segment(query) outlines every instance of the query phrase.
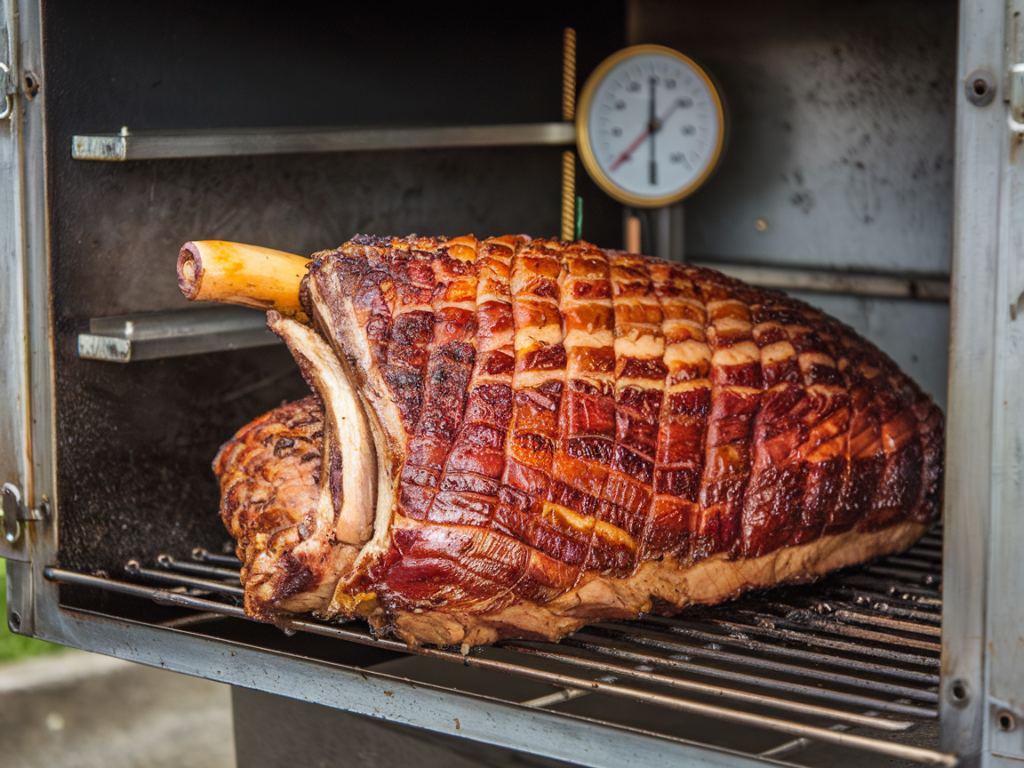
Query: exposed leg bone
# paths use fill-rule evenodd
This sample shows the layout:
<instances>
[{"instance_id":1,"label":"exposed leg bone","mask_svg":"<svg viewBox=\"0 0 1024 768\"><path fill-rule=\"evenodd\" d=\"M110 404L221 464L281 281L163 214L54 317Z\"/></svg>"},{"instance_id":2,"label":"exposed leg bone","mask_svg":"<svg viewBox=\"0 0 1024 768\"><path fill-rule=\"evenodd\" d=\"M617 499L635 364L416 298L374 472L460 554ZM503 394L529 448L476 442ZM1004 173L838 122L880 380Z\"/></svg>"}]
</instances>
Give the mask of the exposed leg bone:
<instances>
[{"instance_id":1,"label":"exposed leg bone","mask_svg":"<svg viewBox=\"0 0 1024 768\"><path fill-rule=\"evenodd\" d=\"M177 270L179 287L186 298L192 301L212 301L253 307L265 310L275 310L287 317L293 317L303 322L308 321L300 303L299 294L300 283L306 272L309 260L293 254L255 246L223 241L191 241L182 247L178 257Z\"/></svg>"}]
</instances>

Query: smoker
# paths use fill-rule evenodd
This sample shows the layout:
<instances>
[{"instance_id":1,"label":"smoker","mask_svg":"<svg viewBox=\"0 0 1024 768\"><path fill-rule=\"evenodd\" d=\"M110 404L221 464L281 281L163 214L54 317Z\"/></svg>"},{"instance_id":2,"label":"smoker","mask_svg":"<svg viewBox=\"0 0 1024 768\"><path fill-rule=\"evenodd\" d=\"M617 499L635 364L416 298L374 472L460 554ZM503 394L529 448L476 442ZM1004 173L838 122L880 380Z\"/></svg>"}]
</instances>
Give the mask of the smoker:
<instances>
[{"instance_id":1,"label":"smoker","mask_svg":"<svg viewBox=\"0 0 1024 768\"><path fill-rule=\"evenodd\" d=\"M0 360L0 473L9 627L18 633L229 683L234 687L239 764L265 765L286 711L305 724L286 740L290 756L332 750L380 731L395 745L409 739L463 760L561 762L604 768L650 765L876 765L881 758L904 764L1011 766L1024 760L1024 613L1022 445L1024 437L1024 1L872 0L856 3L644 0L521 4L481 9L473 4L297 5L0 0ZM308 391L286 350L263 327L259 312L188 307L178 290L173 269L179 245L189 239L231 239L302 254L336 246L355 234L559 233L563 153L576 142L572 124L561 119L563 29L575 28L580 77L625 44L659 43L691 55L714 75L728 104L730 137L716 174L674 214L644 213L648 247L799 295L846 321L884 348L947 409L947 453L944 522L909 552L831 576L816 585L781 588L710 609L587 628L559 644L512 641L468 652L408 648L361 626L295 619L273 626L248 621L239 606L238 565L217 514L218 490L209 465L220 444L254 416ZM583 237L608 248L622 245L623 210L578 170ZM671 221L672 237L658 239L659 222Z\"/></svg>"}]
</instances>

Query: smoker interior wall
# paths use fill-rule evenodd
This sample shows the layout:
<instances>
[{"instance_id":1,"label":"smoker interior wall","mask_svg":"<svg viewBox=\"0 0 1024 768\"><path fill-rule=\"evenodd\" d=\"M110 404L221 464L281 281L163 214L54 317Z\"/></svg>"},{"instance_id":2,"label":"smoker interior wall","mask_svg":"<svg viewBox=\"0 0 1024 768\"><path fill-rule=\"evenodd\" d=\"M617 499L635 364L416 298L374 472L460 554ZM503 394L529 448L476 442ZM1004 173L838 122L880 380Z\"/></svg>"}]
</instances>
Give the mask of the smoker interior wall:
<instances>
[{"instance_id":1,"label":"smoker interior wall","mask_svg":"<svg viewBox=\"0 0 1024 768\"><path fill-rule=\"evenodd\" d=\"M957 8L955 0L862 0L826 4L813 0L723 0L715 5L695 0L635 0L630 3L630 42L650 42L673 46L702 62L721 84L731 119L730 141L715 176L687 202L687 256L811 266L948 273L950 267ZM768 222L765 230L754 227L758 218Z\"/></svg>"},{"instance_id":2,"label":"smoker interior wall","mask_svg":"<svg viewBox=\"0 0 1024 768\"><path fill-rule=\"evenodd\" d=\"M479 10L477 3L282 5L276 2L154 3L49 1L45 8L45 73L52 297L55 329L59 557L62 567L117 573L129 557L149 559L166 550L183 556L195 545L218 547L227 539L216 515L218 493L209 465L217 449L238 427L265 410L308 391L283 347L121 365L77 359L75 338L91 317L186 307L173 275L177 249L188 239L232 239L303 253L336 246L354 234L558 232L560 149L526 148L361 153L94 164L69 159L73 134L134 130L285 126L475 124L546 122L560 119L562 29L573 25L579 33L580 72L586 72L623 43L624 11L620 2L522 3ZM587 203L586 236L608 245L619 243L621 220L618 208L583 185ZM88 598L65 591L62 598L80 604Z\"/></svg>"},{"instance_id":3,"label":"smoker interior wall","mask_svg":"<svg viewBox=\"0 0 1024 768\"><path fill-rule=\"evenodd\" d=\"M721 164L709 182L686 202L686 258L693 260L939 274L949 275L952 231L954 107L956 98L957 4L954 0L860 0L832 4L813 0L724 0L712 4L696 0L631 0L628 5L628 38L630 43L658 43L679 49L703 64L718 81L726 99L732 128ZM820 294L801 297L837 316L879 345L944 406L946 398L949 306L923 302L839 298Z\"/></svg>"},{"instance_id":4,"label":"smoker interior wall","mask_svg":"<svg viewBox=\"0 0 1024 768\"><path fill-rule=\"evenodd\" d=\"M844 295L791 291L790 294L820 309L851 326L859 333L877 344L945 410L947 402L947 385L950 331L950 305L945 302Z\"/></svg>"}]
</instances>

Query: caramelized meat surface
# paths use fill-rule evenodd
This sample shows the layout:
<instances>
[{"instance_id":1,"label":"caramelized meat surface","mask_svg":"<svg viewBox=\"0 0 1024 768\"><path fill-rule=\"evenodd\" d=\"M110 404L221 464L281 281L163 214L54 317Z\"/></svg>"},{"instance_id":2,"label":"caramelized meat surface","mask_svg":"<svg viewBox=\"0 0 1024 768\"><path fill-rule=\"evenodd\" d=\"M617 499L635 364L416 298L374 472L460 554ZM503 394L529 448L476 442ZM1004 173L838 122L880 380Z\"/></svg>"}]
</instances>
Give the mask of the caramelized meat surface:
<instances>
[{"instance_id":1,"label":"caramelized meat surface","mask_svg":"<svg viewBox=\"0 0 1024 768\"><path fill-rule=\"evenodd\" d=\"M375 447L377 478L373 531L357 542L322 541L324 562L343 563L340 573L288 577L253 564L267 556L266 530L283 543L303 513L327 492L318 479L319 453L304 464L287 452L278 457L262 435L315 442L314 426L286 427L295 412L314 419L311 400L280 409L244 429L218 456L226 521L246 559L247 604L254 615L310 609L327 616L358 615L412 643L473 644L510 636L555 638L590 621L724 600L746 589L814 578L831 569L907 547L936 520L940 510L943 417L937 407L885 355L850 329L799 301L729 279L715 271L572 243L515 237L410 239L357 238L334 251L316 254L303 288L309 314L340 360L365 406Z\"/></svg>"},{"instance_id":2,"label":"caramelized meat surface","mask_svg":"<svg viewBox=\"0 0 1024 768\"><path fill-rule=\"evenodd\" d=\"M311 396L271 411L242 428L219 452L213 464L221 486L221 514L225 525L237 543L236 553L243 563L242 582L245 586L245 607L249 615L266 620L281 612L302 612L315 609L332 594L338 578L318 567L318 553L305 557L297 547L304 539L317 507L323 431L322 411L318 398Z\"/></svg>"}]
</instances>

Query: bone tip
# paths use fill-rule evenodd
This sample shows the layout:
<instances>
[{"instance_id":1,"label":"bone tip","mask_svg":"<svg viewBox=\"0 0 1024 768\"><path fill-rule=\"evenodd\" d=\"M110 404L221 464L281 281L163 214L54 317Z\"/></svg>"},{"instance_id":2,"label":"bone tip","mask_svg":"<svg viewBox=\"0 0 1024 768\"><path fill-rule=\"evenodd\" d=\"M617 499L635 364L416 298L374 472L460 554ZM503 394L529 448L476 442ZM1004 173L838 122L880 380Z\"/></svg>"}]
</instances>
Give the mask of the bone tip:
<instances>
[{"instance_id":1,"label":"bone tip","mask_svg":"<svg viewBox=\"0 0 1024 768\"><path fill-rule=\"evenodd\" d=\"M182 246L177 261L177 272L179 288L185 297L190 300L196 299L199 292L203 271L203 266L199 247L195 242L189 241Z\"/></svg>"}]
</instances>

